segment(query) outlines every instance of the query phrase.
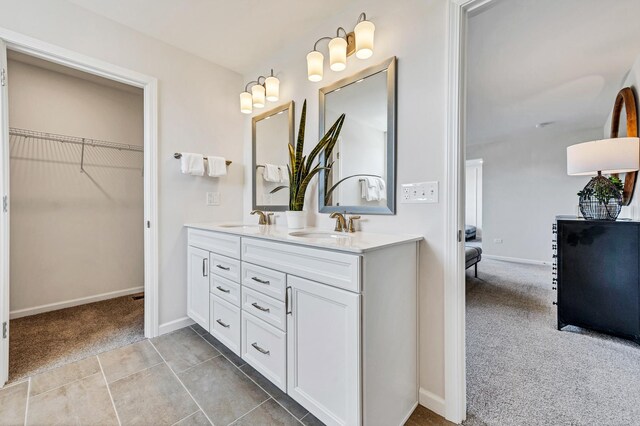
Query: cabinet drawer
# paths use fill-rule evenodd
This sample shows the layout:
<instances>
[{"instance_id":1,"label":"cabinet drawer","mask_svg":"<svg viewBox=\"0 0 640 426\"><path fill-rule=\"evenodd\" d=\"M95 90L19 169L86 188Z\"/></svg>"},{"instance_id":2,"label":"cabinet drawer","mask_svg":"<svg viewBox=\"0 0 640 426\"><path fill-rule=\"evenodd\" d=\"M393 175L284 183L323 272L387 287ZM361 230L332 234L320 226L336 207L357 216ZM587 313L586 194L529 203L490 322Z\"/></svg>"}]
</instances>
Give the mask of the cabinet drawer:
<instances>
[{"instance_id":1,"label":"cabinet drawer","mask_svg":"<svg viewBox=\"0 0 640 426\"><path fill-rule=\"evenodd\" d=\"M190 228L188 230L188 245L206 250L211 252L220 254L231 257L236 259L240 259L240 237L238 236L211 231L207 231Z\"/></svg>"},{"instance_id":2,"label":"cabinet drawer","mask_svg":"<svg viewBox=\"0 0 640 426\"><path fill-rule=\"evenodd\" d=\"M243 311L242 316L242 358L253 367L266 377L283 391L286 392L286 334L283 332L267 324L263 321Z\"/></svg>"},{"instance_id":3,"label":"cabinet drawer","mask_svg":"<svg viewBox=\"0 0 640 426\"><path fill-rule=\"evenodd\" d=\"M210 268L209 266L210 273L230 280L236 283L240 283L240 261L224 256L215 253L211 253L210 258Z\"/></svg>"},{"instance_id":4,"label":"cabinet drawer","mask_svg":"<svg viewBox=\"0 0 640 426\"><path fill-rule=\"evenodd\" d=\"M221 299L214 295L210 295L210 333L221 342L236 354L240 356L241 343L240 338L241 322L240 309Z\"/></svg>"},{"instance_id":5,"label":"cabinet drawer","mask_svg":"<svg viewBox=\"0 0 640 426\"><path fill-rule=\"evenodd\" d=\"M250 238L242 238L242 260L258 265L334 286L355 292L360 292L361 256L304 247L298 245L286 244Z\"/></svg>"},{"instance_id":6,"label":"cabinet drawer","mask_svg":"<svg viewBox=\"0 0 640 426\"><path fill-rule=\"evenodd\" d=\"M242 309L245 311L250 313L276 327L286 332L286 312L285 303L276 300L243 286L242 291Z\"/></svg>"},{"instance_id":7,"label":"cabinet drawer","mask_svg":"<svg viewBox=\"0 0 640 426\"><path fill-rule=\"evenodd\" d=\"M242 284L255 290L270 296L279 300L284 301L286 288L286 276L284 273L272 270L255 265L246 262L242 262Z\"/></svg>"},{"instance_id":8,"label":"cabinet drawer","mask_svg":"<svg viewBox=\"0 0 640 426\"><path fill-rule=\"evenodd\" d=\"M210 293L215 295L238 307L240 307L241 300L240 295L240 285L229 280L228 279L211 274L210 277Z\"/></svg>"}]
</instances>

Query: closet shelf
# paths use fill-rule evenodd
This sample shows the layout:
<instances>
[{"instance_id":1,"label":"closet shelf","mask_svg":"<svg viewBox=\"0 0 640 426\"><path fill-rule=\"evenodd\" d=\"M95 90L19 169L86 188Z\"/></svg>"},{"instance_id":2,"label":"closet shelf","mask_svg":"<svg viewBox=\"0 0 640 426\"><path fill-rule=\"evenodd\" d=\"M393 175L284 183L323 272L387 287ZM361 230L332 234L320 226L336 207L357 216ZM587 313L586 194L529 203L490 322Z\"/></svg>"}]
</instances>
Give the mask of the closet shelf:
<instances>
[{"instance_id":1,"label":"closet shelf","mask_svg":"<svg viewBox=\"0 0 640 426\"><path fill-rule=\"evenodd\" d=\"M81 145L86 145L94 147L114 149L128 151L143 152L143 146L118 143L101 140L71 136L49 133L11 127L10 127L9 132L10 136L14 136L44 140L55 141L63 143L67 143Z\"/></svg>"}]
</instances>

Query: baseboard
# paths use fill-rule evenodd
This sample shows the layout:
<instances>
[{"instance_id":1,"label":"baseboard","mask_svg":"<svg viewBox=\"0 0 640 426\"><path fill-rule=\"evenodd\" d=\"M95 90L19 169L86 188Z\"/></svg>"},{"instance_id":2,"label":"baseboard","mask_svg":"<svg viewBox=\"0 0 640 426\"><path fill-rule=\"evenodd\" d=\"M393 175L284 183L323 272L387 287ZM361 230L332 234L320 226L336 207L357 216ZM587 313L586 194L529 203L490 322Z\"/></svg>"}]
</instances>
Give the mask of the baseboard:
<instances>
[{"instance_id":1,"label":"baseboard","mask_svg":"<svg viewBox=\"0 0 640 426\"><path fill-rule=\"evenodd\" d=\"M160 325L159 328L159 336L194 324L195 322L190 318L185 316L176 320L171 321Z\"/></svg>"},{"instance_id":2,"label":"baseboard","mask_svg":"<svg viewBox=\"0 0 640 426\"><path fill-rule=\"evenodd\" d=\"M484 258L509 262L516 263L527 264L546 265L550 265L553 263L550 261L545 261L528 259L520 258L508 257L492 255L483 253L481 258Z\"/></svg>"},{"instance_id":3,"label":"baseboard","mask_svg":"<svg viewBox=\"0 0 640 426\"><path fill-rule=\"evenodd\" d=\"M104 293L96 295L64 301L28 308L12 311L10 311L10 319L15 319L23 317L51 311L92 303L137 293L144 292L144 286L140 286L127 289Z\"/></svg>"},{"instance_id":4,"label":"baseboard","mask_svg":"<svg viewBox=\"0 0 640 426\"><path fill-rule=\"evenodd\" d=\"M428 409L441 416L445 418L445 399L423 388L420 388L419 393L419 403Z\"/></svg>"},{"instance_id":5,"label":"baseboard","mask_svg":"<svg viewBox=\"0 0 640 426\"><path fill-rule=\"evenodd\" d=\"M399 426L401 426L405 425L415 410L419 404L419 403L417 400L415 404L414 404L409 412L402 421Z\"/></svg>"}]
</instances>

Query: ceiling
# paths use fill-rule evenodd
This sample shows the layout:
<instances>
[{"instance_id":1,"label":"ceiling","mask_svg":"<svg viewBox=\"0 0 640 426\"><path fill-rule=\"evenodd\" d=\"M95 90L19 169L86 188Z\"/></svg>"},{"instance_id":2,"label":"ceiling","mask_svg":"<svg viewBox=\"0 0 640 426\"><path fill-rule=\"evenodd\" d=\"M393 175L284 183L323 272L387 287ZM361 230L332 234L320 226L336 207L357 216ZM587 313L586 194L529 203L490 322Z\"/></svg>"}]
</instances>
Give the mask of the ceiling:
<instances>
[{"instance_id":1,"label":"ceiling","mask_svg":"<svg viewBox=\"0 0 640 426\"><path fill-rule=\"evenodd\" d=\"M293 0L145 0L68 0L72 3L152 37L242 74L252 71L256 65L262 63L293 37L316 27L325 19L339 12L348 6L348 2L336 0L309 1Z\"/></svg>"},{"instance_id":2,"label":"ceiling","mask_svg":"<svg viewBox=\"0 0 640 426\"><path fill-rule=\"evenodd\" d=\"M468 38L467 105L467 139L469 144L490 143L516 137L523 132L540 131L546 135L580 129L603 128L625 76L640 53L640 0L497 0L493 5L469 19ZM554 122L547 127L536 128L537 123Z\"/></svg>"}]
</instances>

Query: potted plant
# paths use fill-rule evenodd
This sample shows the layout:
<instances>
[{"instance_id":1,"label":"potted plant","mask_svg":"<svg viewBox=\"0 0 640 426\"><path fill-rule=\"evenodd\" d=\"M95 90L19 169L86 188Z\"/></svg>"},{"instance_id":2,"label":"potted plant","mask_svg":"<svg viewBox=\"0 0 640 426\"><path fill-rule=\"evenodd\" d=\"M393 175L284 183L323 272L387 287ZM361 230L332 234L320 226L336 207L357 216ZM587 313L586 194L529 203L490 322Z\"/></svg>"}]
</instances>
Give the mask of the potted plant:
<instances>
[{"instance_id":1,"label":"potted plant","mask_svg":"<svg viewBox=\"0 0 640 426\"><path fill-rule=\"evenodd\" d=\"M289 144L289 162L287 166L289 178L289 186L280 186L272 190L271 194L289 187L289 209L286 213L287 219L287 224L290 229L297 229L304 228L306 221L306 212L303 210L304 206L306 190L313 177L323 170L330 171L333 164L321 165L319 161L314 165L316 159L320 153L324 151L324 158L331 158L332 151L338 139L345 117L343 113L311 151L307 156L303 155L306 117L306 99L303 105L297 139L295 147Z\"/></svg>"}]
</instances>

